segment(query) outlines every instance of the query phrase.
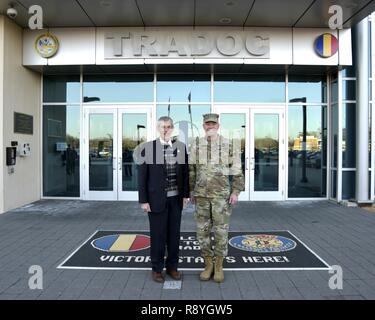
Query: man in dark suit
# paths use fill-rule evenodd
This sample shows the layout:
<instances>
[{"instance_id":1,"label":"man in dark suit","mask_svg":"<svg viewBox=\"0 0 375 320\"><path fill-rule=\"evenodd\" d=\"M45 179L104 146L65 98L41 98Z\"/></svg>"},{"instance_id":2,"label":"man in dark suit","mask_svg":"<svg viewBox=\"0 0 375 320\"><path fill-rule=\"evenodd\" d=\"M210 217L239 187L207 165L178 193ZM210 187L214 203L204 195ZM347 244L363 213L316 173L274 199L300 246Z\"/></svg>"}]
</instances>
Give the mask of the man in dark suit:
<instances>
[{"instance_id":1,"label":"man in dark suit","mask_svg":"<svg viewBox=\"0 0 375 320\"><path fill-rule=\"evenodd\" d=\"M171 136L174 127L172 118L166 117L161 117L158 121L158 130L161 136L157 139L146 143L138 147L136 159L138 167L138 187L139 201L143 210L148 213L150 226L152 277L155 282L164 282L163 270L165 265L167 274L175 280L181 280L181 273L178 269L180 234L181 212L183 208L189 200L188 163L188 159L185 144L179 141L172 141ZM167 247L167 257L164 262L165 251Z\"/></svg>"}]
</instances>

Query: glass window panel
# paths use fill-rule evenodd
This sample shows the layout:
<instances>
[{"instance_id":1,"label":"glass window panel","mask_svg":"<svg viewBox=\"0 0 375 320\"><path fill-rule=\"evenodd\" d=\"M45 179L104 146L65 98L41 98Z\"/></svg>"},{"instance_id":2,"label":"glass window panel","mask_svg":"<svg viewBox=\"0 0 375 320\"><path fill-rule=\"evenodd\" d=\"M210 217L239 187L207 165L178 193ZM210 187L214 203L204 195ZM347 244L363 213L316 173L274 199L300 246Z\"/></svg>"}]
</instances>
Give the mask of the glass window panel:
<instances>
[{"instance_id":1,"label":"glass window panel","mask_svg":"<svg viewBox=\"0 0 375 320\"><path fill-rule=\"evenodd\" d=\"M331 139L331 144L332 148L331 153L331 165L333 168L337 168L337 164L338 146L338 105L333 103L332 107L331 128L332 128Z\"/></svg>"},{"instance_id":2,"label":"glass window panel","mask_svg":"<svg viewBox=\"0 0 375 320\"><path fill-rule=\"evenodd\" d=\"M84 102L153 102L153 75L88 75L84 76L83 88Z\"/></svg>"},{"instance_id":3,"label":"glass window panel","mask_svg":"<svg viewBox=\"0 0 375 320\"><path fill-rule=\"evenodd\" d=\"M113 185L113 132L114 127L112 114L90 114L89 123L89 191L112 191L114 186Z\"/></svg>"},{"instance_id":4,"label":"glass window panel","mask_svg":"<svg viewBox=\"0 0 375 320\"><path fill-rule=\"evenodd\" d=\"M343 87L343 100L356 100L356 81L354 80L345 80L344 79L342 89Z\"/></svg>"},{"instance_id":5,"label":"glass window panel","mask_svg":"<svg viewBox=\"0 0 375 320\"><path fill-rule=\"evenodd\" d=\"M374 104L370 103L369 112L369 131L368 135L369 139L368 154L369 168L372 168L371 153L372 144L371 133L373 129L372 126L372 117L373 109L372 111L373 105Z\"/></svg>"},{"instance_id":6,"label":"glass window panel","mask_svg":"<svg viewBox=\"0 0 375 320\"><path fill-rule=\"evenodd\" d=\"M80 103L80 76L63 76L47 75L43 75L43 102L55 102Z\"/></svg>"},{"instance_id":7,"label":"glass window panel","mask_svg":"<svg viewBox=\"0 0 375 320\"><path fill-rule=\"evenodd\" d=\"M278 183L279 175L279 115L275 114L256 114L254 120L254 173L254 191L278 191L279 187Z\"/></svg>"},{"instance_id":8,"label":"glass window panel","mask_svg":"<svg viewBox=\"0 0 375 320\"><path fill-rule=\"evenodd\" d=\"M80 143L80 110L79 106L57 106L49 105L43 107L43 196L66 197L80 197L80 151L79 147Z\"/></svg>"},{"instance_id":9,"label":"glass window panel","mask_svg":"<svg viewBox=\"0 0 375 320\"><path fill-rule=\"evenodd\" d=\"M147 141L147 113L123 113L122 116L122 182L122 191L138 191L137 167L134 162L133 154L135 147L144 142Z\"/></svg>"},{"instance_id":10,"label":"glass window panel","mask_svg":"<svg viewBox=\"0 0 375 320\"><path fill-rule=\"evenodd\" d=\"M244 176L245 174L246 142L246 113L232 113L234 114L226 113L222 113L220 116L220 134L225 137L231 140L235 139L240 142L241 148L241 157L242 169Z\"/></svg>"},{"instance_id":11,"label":"glass window panel","mask_svg":"<svg viewBox=\"0 0 375 320\"><path fill-rule=\"evenodd\" d=\"M371 103L372 100L372 80L369 80L369 89L368 87L369 95L369 99Z\"/></svg>"},{"instance_id":12,"label":"glass window panel","mask_svg":"<svg viewBox=\"0 0 375 320\"><path fill-rule=\"evenodd\" d=\"M335 80L331 83L331 102L333 103L337 103L338 101L338 84L337 79Z\"/></svg>"},{"instance_id":13,"label":"glass window panel","mask_svg":"<svg viewBox=\"0 0 375 320\"><path fill-rule=\"evenodd\" d=\"M327 106L322 106L323 111L322 116L322 168L327 168L328 145L328 129ZM326 180L326 176L325 174L325 178Z\"/></svg>"},{"instance_id":14,"label":"glass window panel","mask_svg":"<svg viewBox=\"0 0 375 320\"><path fill-rule=\"evenodd\" d=\"M191 108L187 105L172 105L157 105L157 119L163 116L169 116L173 119L175 126L172 135L173 138L177 138L186 144L190 146L193 139L197 137L204 137L204 131L202 126L203 122L203 114L210 113L210 105L191 105Z\"/></svg>"},{"instance_id":15,"label":"glass window panel","mask_svg":"<svg viewBox=\"0 0 375 320\"><path fill-rule=\"evenodd\" d=\"M232 74L228 75L215 75L214 86L214 100L217 102L285 102L285 76L283 75L268 76L262 75L239 75Z\"/></svg>"},{"instance_id":16,"label":"glass window panel","mask_svg":"<svg viewBox=\"0 0 375 320\"><path fill-rule=\"evenodd\" d=\"M342 76L345 77L356 77L355 70L356 69L352 66L348 66L350 67L344 67L346 68L342 70Z\"/></svg>"},{"instance_id":17,"label":"glass window panel","mask_svg":"<svg viewBox=\"0 0 375 320\"><path fill-rule=\"evenodd\" d=\"M168 75L162 74L157 76L157 102L166 102L170 101L175 102L189 102L189 93L190 95L190 102L210 102L211 98L210 81L210 75Z\"/></svg>"},{"instance_id":18,"label":"glass window panel","mask_svg":"<svg viewBox=\"0 0 375 320\"><path fill-rule=\"evenodd\" d=\"M355 171L343 171L342 174L342 199L345 199L350 200L355 198Z\"/></svg>"},{"instance_id":19,"label":"glass window panel","mask_svg":"<svg viewBox=\"0 0 375 320\"><path fill-rule=\"evenodd\" d=\"M325 103L326 101L327 86L326 81L326 76L316 76L312 75L308 76L301 76L289 75L288 80L288 86L289 102L301 102L300 99L305 99L307 103ZM299 99L299 101L291 101L294 99Z\"/></svg>"},{"instance_id":20,"label":"glass window panel","mask_svg":"<svg viewBox=\"0 0 375 320\"><path fill-rule=\"evenodd\" d=\"M372 29L371 25L372 23L370 20L368 23L368 57L372 57ZM372 58L369 58L368 68L369 66L368 72L371 76L372 68Z\"/></svg>"},{"instance_id":21,"label":"glass window panel","mask_svg":"<svg viewBox=\"0 0 375 320\"><path fill-rule=\"evenodd\" d=\"M321 175L322 179L321 184L322 191L321 192L322 196L327 196L327 169L328 163L327 159L328 155L328 119L327 113L328 107L326 106L322 106L322 134L321 151L322 149L321 158L321 164L322 170Z\"/></svg>"},{"instance_id":22,"label":"glass window panel","mask_svg":"<svg viewBox=\"0 0 375 320\"><path fill-rule=\"evenodd\" d=\"M370 200L372 198L371 193L371 171L369 171L369 175L368 180L369 184L368 182L368 194Z\"/></svg>"},{"instance_id":23,"label":"glass window panel","mask_svg":"<svg viewBox=\"0 0 375 320\"><path fill-rule=\"evenodd\" d=\"M331 198L336 198L337 196L337 171L335 170L331 170Z\"/></svg>"},{"instance_id":24,"label":"glass window panel","mask_svg":"<svg viewBox=\"0 0 375 320\"><path fill-rule=\"evenodd\" d=\"M322 195L325 196L327 195L327 169L325 168L326 169L322 169Z\"/></svg>"},{"instance_id":25,"label":"glass window panel","mask_svg":"<svg viewBox=\"0 0 375 320\"><path fill-rule=\"evenodd\" d=\"M288 197L295 198L326 197L326 170L327 135L326 120L327 118L325 106L316 106L290 105L288 110L288 193Z\"/></svg>"},{"instance_id":26,"label":"glass window panel","mask_svg":"<svg viewBox=\"0 0 375 320\"><path fill-rule=\"evenodd\" d=\"M356 104L343 104L342 109L342 158L343 162L342 164L344 168L356 168Z\"/></svg>"}]
</instances>

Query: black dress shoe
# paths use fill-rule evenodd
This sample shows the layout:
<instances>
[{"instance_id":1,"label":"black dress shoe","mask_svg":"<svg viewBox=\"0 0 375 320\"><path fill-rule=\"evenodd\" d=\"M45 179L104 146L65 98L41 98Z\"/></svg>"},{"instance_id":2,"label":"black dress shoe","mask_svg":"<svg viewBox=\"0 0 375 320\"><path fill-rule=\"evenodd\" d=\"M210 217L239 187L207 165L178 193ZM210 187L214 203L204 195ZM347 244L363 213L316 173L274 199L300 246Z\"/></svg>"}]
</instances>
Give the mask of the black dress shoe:
<instances>
[{"instance_id":1,"label":"black dress shoe","mask_svg":"<svg viewBox=\"0 0 375 320\"><path fill-rule=\"evenodd\" d=\"M164 282L164 277L162 273L160 272L158 272L152 271L152 278L155 282L162 283Z\"/></svg>"},{"instance_id":2,"label":"black dress shoe","mask_svg":"<svg viewBox=\"0 0 375 320\"><path fill-rule=\"evenodd\" d=\"M167 269L166 271L166 275L167 273L172 279L177 280L181 280L182 276L182 272L175 270L171 269Z\"/></svg>"}]
</instances>

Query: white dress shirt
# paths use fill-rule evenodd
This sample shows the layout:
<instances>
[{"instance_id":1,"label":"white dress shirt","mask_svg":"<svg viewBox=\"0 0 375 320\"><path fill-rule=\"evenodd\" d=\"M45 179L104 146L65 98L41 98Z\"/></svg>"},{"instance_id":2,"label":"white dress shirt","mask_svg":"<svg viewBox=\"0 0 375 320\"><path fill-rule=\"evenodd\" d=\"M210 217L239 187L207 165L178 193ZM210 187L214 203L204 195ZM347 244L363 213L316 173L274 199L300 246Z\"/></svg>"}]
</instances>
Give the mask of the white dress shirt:
<instances>
[{"instance_id":1,"label":"white dress shirt","mask_svg":"<svg viewBox=\"0 0 375 320\"><path fill-rule=\"evenodd\" d=\"M172 142L170 139L168 142L164 140L160 137L159 138L159 139L162 145L167 145L167 144L172 147Z\"/></svg>"}]
</instances>

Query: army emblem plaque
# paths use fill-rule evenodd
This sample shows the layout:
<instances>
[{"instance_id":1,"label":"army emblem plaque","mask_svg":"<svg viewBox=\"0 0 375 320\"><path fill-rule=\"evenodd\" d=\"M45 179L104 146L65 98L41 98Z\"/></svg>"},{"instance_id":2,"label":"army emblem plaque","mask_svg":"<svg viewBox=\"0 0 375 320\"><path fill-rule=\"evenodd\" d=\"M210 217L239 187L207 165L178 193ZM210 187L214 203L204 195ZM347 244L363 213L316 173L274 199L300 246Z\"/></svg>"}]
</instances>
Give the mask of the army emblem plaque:
<instances>
[{"instance_id":1,"label":"army emblem plaque","mask_svg":"<svg viewBox=\"0 0 375 320\"><path fill-rule=\"evenodd\" d=\"M53 35L48 33L47 34L43 34L37 37L35 41L35 48L39 55L43 57L44 58L50 58L54 56L57 52L59 47L59 43L57 38Z\"/></svg>"}]
</instances>

